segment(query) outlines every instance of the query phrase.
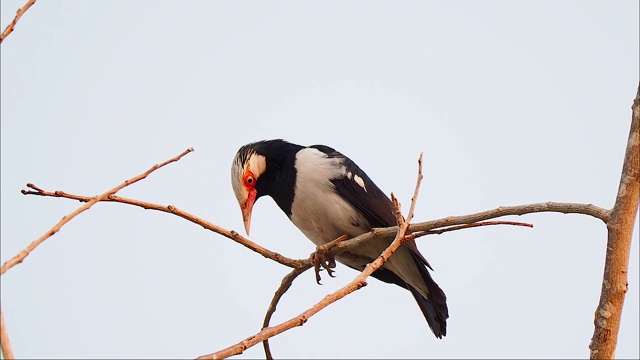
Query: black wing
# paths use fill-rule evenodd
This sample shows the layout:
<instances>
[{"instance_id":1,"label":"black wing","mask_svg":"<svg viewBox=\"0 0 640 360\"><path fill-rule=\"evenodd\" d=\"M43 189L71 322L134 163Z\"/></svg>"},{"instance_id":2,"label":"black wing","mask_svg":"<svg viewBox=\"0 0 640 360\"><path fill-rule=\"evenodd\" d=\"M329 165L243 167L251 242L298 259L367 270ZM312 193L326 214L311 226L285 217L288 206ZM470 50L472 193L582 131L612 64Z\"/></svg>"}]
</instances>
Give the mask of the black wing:
<instances>
[{"instance_id":1,"label":"black wing","mask_svg":"<svg viewBox=\"0 0 640 360\"><path fill-rule=\"evenodd\" d=\"M322 145L315 145L310 147L320 150L329 157L338 158L348 171L352 173L352 177L343 177L331 180L337 192L352 205L363 213L369 222L372 228L376 227L383 228L397 225L397 221L393 204L389 197L379 188L357 164L339 152L330 147ZM433 269L417 248L414 240L408 240L404 245L408 247L417 260L432 270ZM364 180L365 188L361 187L357 182L352 179L357 176Z\"/></svg>"},{"instance_id":2,"label":"black wing","mask_svg":"<svg viewBox=\"0 0 640 360\"><path fill-rule=\"evenodd\" d=\"M339 159L340 163L351 173L350 177L345 176L331 180L338 193L350 203L364 214L372 227L386 227L393 226L397 224L394 208L391 201L354 162L340 153L329 147L321 145L315 145L311 147L319 150L326 154L326 156ZM354 180L357 176L364 181L365 189Z\"/></svg>"}]
</instances>

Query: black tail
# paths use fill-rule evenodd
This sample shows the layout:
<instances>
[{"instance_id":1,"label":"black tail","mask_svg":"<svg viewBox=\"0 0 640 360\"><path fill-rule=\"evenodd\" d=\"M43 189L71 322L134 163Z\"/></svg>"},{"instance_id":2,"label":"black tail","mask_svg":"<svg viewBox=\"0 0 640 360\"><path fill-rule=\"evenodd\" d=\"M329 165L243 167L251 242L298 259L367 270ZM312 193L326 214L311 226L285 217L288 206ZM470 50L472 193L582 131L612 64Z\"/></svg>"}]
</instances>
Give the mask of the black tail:
<instances>
[{"instance_id":1,"label":"black tail","mask_svg":"<svg viewBox=\"0 0 640 360\"><path fill-rule=\"evenodd\" d=\"M441 338L446 335L446 320L449 316L446 301L446 296L442 289L437 285L426 268L418 259L415 259L421 274L429 292L428 298L425 298L415 289L407 284L407 287L411 292L416 300L429 326L437 338Z\"/></svg>"},{"instance_id":2,"label":"black tail","mask_svg":"<svg viewBox=\"0 0 640 360\"><path fill-rule=\"evenodd\" d=\"M434 292L430 287L430 295L428 299L426 299L416 290L412 287L408 285L408 289L410 290L418 304L429 326L437 338L441 338L446 335L446 320L448 317L448 309L446 304L446 300L441 302L433 296ZM432 282L444 299L445 297L444 293L432 279Z\"/></svg>"},{"instance_id":3,"label":"black tail","mask_svg":"<svg viewBox=\"0 0 640 360\"><path fill-rule=\"evenodd\" d=\"M380 268L371 274L373 277L385 282L395 284L411 291L419 306L429 326L437 338L441 338L446 335L446 320L449 316L446 301L446 295L435 282L426 268L421 261L413 256L429 292L429 297L425 298L414 288L406 283L396 274L385 268Z\"/></svg>"}]
</instances>

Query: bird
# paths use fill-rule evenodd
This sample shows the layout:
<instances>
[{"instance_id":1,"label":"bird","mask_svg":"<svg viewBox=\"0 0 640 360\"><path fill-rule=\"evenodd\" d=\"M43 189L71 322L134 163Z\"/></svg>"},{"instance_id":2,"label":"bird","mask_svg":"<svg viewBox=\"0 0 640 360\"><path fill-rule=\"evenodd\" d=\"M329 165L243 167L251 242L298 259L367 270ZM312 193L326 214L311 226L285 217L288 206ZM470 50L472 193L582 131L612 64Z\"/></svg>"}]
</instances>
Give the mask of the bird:
<instances>
[{"instance_id":1,"label":"bird","mask_svg":"<svg viewBox=\"0 0 640 360\"><path fill-rule=\"evenodd\" d=\"M263 196L270 196L296 227L318 247L342 236L355 237L376 228L383 228L397 225L396 211L391 200L356 163L341 153L326 145L303 146L280 139L272 139L253 142L240 147L233 160L231 168L231 185L241 209L245 231L249 236L252 211L256 201ZM440 339L446 335L446 321L449 316L446 295L433 279L428 269L434 270L417 248L415 241L411 239L402 244L394 254L379 268L370 275L386 283L394 284L411 292L435 336ZM391 243L392 239L376 238L350 250L334 255L337 261L358 271L364 270L365 266L377 258Z\"/></svg>"}]
</instances>

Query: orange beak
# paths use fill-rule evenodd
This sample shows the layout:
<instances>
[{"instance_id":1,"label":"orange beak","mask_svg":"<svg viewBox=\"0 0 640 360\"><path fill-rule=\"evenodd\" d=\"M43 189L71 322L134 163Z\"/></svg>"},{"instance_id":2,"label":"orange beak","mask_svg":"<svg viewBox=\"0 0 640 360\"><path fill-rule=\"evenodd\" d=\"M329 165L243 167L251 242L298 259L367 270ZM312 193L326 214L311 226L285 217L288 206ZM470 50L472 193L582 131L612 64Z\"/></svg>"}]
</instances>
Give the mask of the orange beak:
<instances>
[{"instance_id":1,"label":"orange beak","mask_svg":"<svg viewBox=\"0 0 640 360\"><path fill-rule=\"evenodd\" d=\"M249 235L250 229L252 209L256 200L257 192L255 189L251 189L248 194L247 198L245 202L241 207L242 215L246 234Z\"/></svg>"}]
</instances>

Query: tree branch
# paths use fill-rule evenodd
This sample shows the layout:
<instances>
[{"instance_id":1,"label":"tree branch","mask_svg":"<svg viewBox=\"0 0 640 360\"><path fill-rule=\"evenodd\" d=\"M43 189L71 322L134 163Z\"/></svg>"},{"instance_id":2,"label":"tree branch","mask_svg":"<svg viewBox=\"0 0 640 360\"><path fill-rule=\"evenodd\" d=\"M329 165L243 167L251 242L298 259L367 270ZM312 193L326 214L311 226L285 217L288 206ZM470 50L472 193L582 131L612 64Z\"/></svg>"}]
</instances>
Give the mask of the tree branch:
<instances>
[{"instance_id":1,"label":"tree branch","mask_svg":"<svg viewBox=\"0 0 640 360\"><path fill-rule=\"evenodd\" d=\"M546 212L573 213L587 215L600 219L606 222L610 216L610 211L590 204L562 203L548 202L515 206L507 206L499 207L495 209L468 215L458 216L451 216L444 218L413 224L409 227L409 232L430 231L436 229L458 225L469 224L505 216L530 214L531 213ZM387 237L391 237L397 231L397 227L391 227L387 228L375 228L370 232L366 233L354 238L340 243L335 246L336 249L345 250L358 246L372 238L380 236Z\"/></svg>"},{"instance_id":2,"label":"tree branch","mask_svg":"<svg viewBox=\"0 0 640 360\"><path fill-rule=\"evenodd\" d=\"M484 222L480 222L468 224L459 225L438 229L431 230L427 231L422 231L416 232L406 236L406 238L411 239L415 239L423 236L430 235L439 235L446 232L455 231L463 229L478 227L486 226L499 225L508 225L529 227L532 228L534 224L527 223L507 221L488 221Z\"/></svg>"},{"instance_id":3,"label":"tree branch","mask_svg":"<svg viewBox=\"0 0 640 360\"><path fill-rule=\"evenodd\" d=\"M12 349L9 339L4 319L4 315L0 306L0 345L4 359L11 360L16 359Z\"/></svg>"},{"instance_id":4,"label":"tree branch","mask_svg":"<svg viewBox=\"0 0 640 360\"><path fill-rule=\"evenodd\" d=\"M312 267L310 263L307 267L294 269L288 274L284 277L279 287L276 291L267 311L263 322L262 329L264 329L268 327L272 316L276 309L278 303L284 294L290 287L295 279L304 272ZM263 340L263 345L265 352L265 357L270 360L273 359L270 349L268 339Z\"/></svg>"},{"instance_id":5,"label":"tree branch","mask_svg":"<svg viewBox=\"0 0 640 360\"><path fill-rule=\"evenodd\" d=\"M595 329L589 346L591 359L612 359L615 354L624 300L628 288L627 275L631 243L634 225L639 203L640 191L640 83L632 108L632 118L627 146L616 201L612 210L610 218L607 222L608 237L605 264L601 294L594 321Z\"/></svg>"},{"instance_id":6,"label":"tree branch","mask_svg":"<svg viewBox=\"0 0 640 360\"><path fill-rule=\"evenodd\" d=\"M0 36L0 45L6 37L11 33L12 33L18 21L21 17L36 1L37 0L28 0L27 2L22 8L18 9L16 15L13 20L5 29Z\"/></svg>"},{"instance_id":7,"label":"tree branch","mask_svg":"<svg viewBox=\"0 0 640 360\"><path fill-rule=\"evenodd\" d=\"M67 223L81 213L87 210L96 203L104 200L109 196L114 194L118 191L145 178L154 171L166 165L179 160L184 156L193 151L192 147L182 153L160 164L155 165L145 172L128 180L121 184L96 197L91 198L87 198L86 204L64 217L48 231L39 238L29 244L25 249L3 264L0 270L0 275L2 275L14 266L23 262L26 257L38 246L47 239L55 234ZM4 318L0 310L0 338L2 351L6 359L14 358L7 332L4 322ZM43 191L33 184L26 184L31 188L37 191Z\"/></svg>"},{"instance_id":8,"label":"tree branch","mask_svg":"<svg viewBox=\"0 0 640 360\"><path fill-rule=\"evenodd\" d=\"M590 204L562 203L549 202L514 206L506 206L491 210L463 216L453 216L409 225L409 230L413 232L430 232L439 233L444 231L434 229L446 228L456 225L471 224L503 216L520 215L541 212L575 213L592 216L604 220L609 218L610 211ZM307 266L309 260L294 260L260 246L232 230L227 230L187 212L179 209L172 205L163 205L111 195L100 201L121 203L141 207L145 209L160 211L176 215L226 237L256 252L265 257L292 268L302 268ZM354 238L336 243L332 250L333 254L355 247L376 237L383 236L393 237L399 228L395 226L387 228L376 228L369 232ZM33 195L49 197L60 197L84 202L91 201L92 197L72 194L61 191L45 191L30 184L28 186L36 191L22 190L23 195Z\"/></svg>"},{"instance_id":9,"label":"tree branch","mask_svg":"<svg viewBox=\"0 0 640 360\"><path fill-rule=\"evenodd\" d=\"M311 263L307 260L297 260L291 259L280 254L269 250L253 242L234 231L225 229L212 223L180 209L172 205L162 205L129 198L122 197L112 194L100 201L122 203L139 207L149 210L154 210L164 212L178 216L211 231L226 237L258 253L264 257L268 258L288 267L295 268L302 268ZM32 184L27 185L36 191L22 190L22 194L27 195L35 195L49 197L59 197L76 200L83 202L92 201L92 197L71 194L60 191L46 191L39 188Z\"/></svg>"},{"instance_id":10,"label":"tree branch","mask_svg":"<svg viewBox=\"0 0 640 360\"><path fill-rule=\"evenodd\" d=\"M128 180L121 184L96 197L90 198L87 203L68 215L63 217L56 225L40 237L31 243L19 253L11 259L4 263L0 269L0 275L4 274L7 270L20 263L38 246L47 239L59 231L63 225L67 223L76 216L88 209L96 203L104 200L111 195L126 187L143 179L156 170L170 163L178 161L187 154L193 151L193 148L190 148L177 156L166 161L158 165L158 163L145 172ZM27 184L34 189L39 190L35 185Z\"/></svg>"}]
</instances>

